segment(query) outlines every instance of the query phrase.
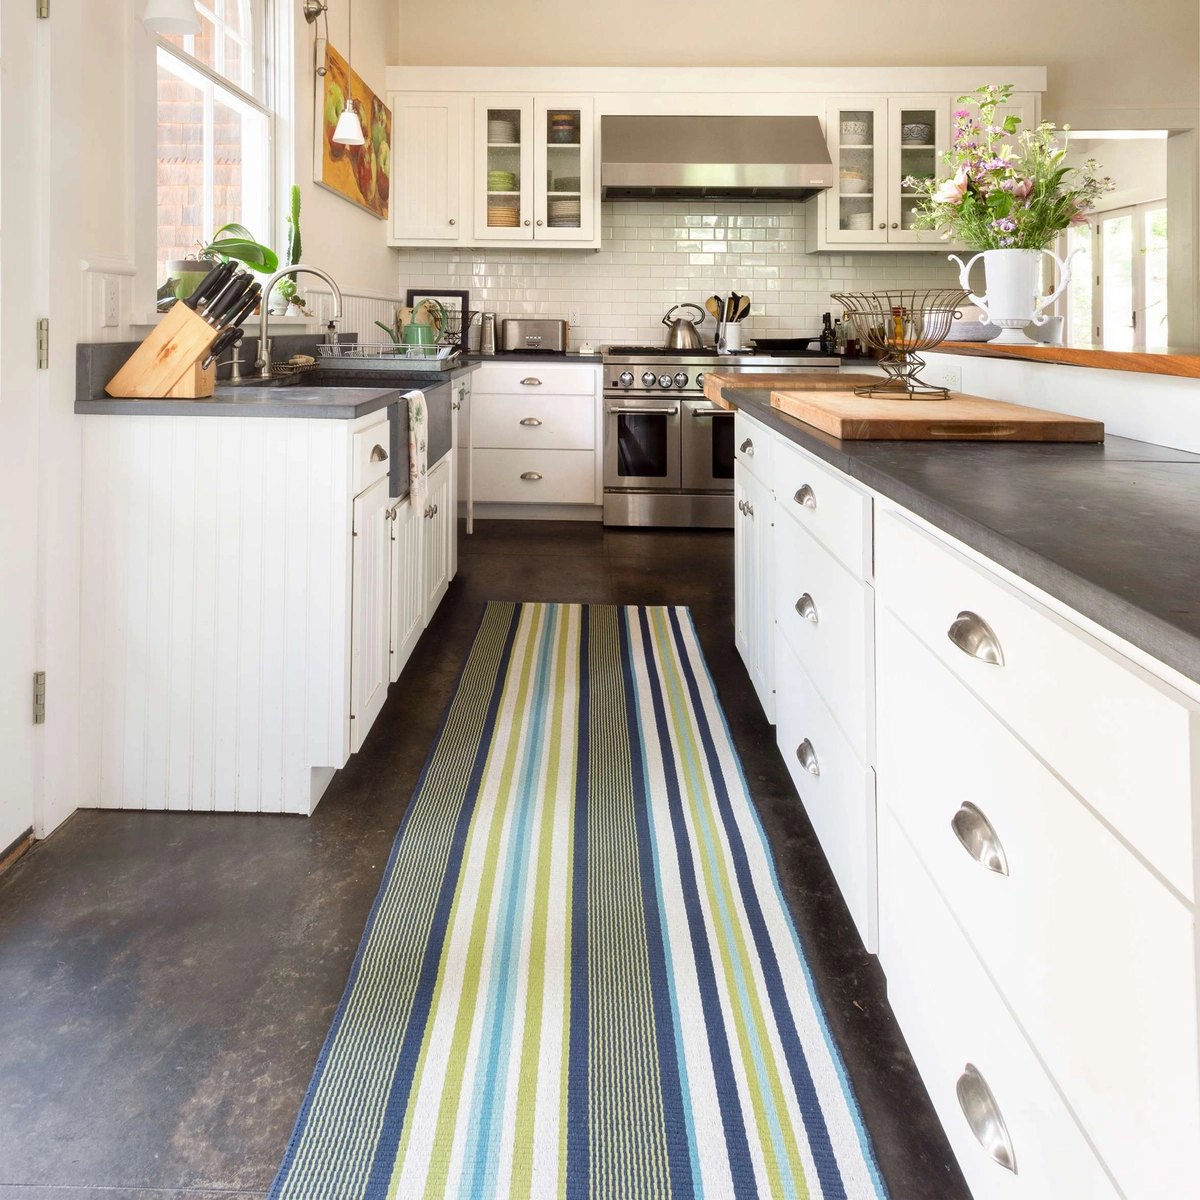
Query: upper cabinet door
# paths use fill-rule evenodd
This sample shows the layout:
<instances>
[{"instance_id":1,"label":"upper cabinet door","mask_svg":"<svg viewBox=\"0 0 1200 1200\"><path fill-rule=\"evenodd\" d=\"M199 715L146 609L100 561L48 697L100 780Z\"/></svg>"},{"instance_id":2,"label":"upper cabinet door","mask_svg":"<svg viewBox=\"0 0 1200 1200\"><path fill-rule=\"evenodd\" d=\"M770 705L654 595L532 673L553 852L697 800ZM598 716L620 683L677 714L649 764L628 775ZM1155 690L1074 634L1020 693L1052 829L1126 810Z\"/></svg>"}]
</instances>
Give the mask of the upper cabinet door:
<instances>
[{"instance_id":1,"label":"upper cabinet door","mask_svg":"<svg viewBox=\"0 0 1200 1200\"><path fill-rule=\"evenodd\" d=\"M511 96L478 96L475 101L474 221L476 241L483 243L502 241L532 241L535 187L534 148L537 137L532 98Z\"/></svg>"},{"instance_id":2,"label":"upper cabinet door","mask_svg":"<svg viewBox=\"0 0 1200 1200\"><path fill-rule=\"evenodd\" d=\"M577 242L593 240L596 218L596 204L594 170L595 146L595 125L592 101L583 97L554 98L535 98L534 189L535 239L541 241Z\"/></svg>"},{"instance_id":3,"label":"upper cabinet door","mask_svg":"<svg viewBox=\"0 0 1200 1200\"><path fill-rule=\"evenodd\" d=\"M826 199L826 242L836 244L851 243L861 245L888 242L887 170L888 106L886 96L841 98L830 103L827 109L827 131L836 180Z\"/></svg>"},{"instance_id":4,"label":"upper cabinet door","mask_svg":"<svg viewBox=\"0 0 1200 1200\"><path fill-rule=\"evenodd\" d=\"M887 195L888 240L892 243L928 243L931 249L940 249L945 245L934 231L918 232L912 228L920 195L904 183L905 179L922 180L940 177L949 171L941 158L950 145L950 106L946 96L894 96L889 99Z\"/></svg>"},{"instance_id":5,"label":"upper cabinet door","mask_svg":"<svg viewBox=\"0 0 1200 1200\"><path fill-rule=\"evenodd\" d=\"M391 194L391 231L394 242L461 242L465 232L460 206L460 140L463 106L461 97L451 94L413 94L395 93L389 98L393 109L394 163L391 178L399 183Z\"/></svg>"}]
</instances>

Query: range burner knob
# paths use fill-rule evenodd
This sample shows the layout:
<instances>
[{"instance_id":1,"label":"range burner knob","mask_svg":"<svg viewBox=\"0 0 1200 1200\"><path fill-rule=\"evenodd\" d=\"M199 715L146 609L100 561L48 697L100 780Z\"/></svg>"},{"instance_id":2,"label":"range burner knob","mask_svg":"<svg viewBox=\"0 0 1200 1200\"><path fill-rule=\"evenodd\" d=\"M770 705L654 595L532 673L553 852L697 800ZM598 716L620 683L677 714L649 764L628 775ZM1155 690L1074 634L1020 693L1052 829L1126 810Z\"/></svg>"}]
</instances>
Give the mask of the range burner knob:
<instances>
[{"instance_id":1,"label":"range burner knob","mask_svg":"<svg viewBox=\"0 0 1200 1200\"><path fill-rule=\"evenodd\" d=\"M704 383L705 373L703 372L699 372L696 377L695 383L698 388L702 388Z\"/></svg>"},{"instance_id":2,"label":"range burner knob","mask_svg":"<svg viewBox=\"0 0 1200 1200\"><path fill-rule=\"evenodd\" d=\"M656 381L656 377L653 371L647 371L642 374L641 379L642 385L647 388L653 387Z\"/></svg>"},{"instance_id":3,"label":"range burner knob","mask_svg":"<svg viewBox=\"0 0 1200 1200\"><path fill-rule=\"evenodd\" d=\"M676 387L683 388L687 386L688 380L688 375L686 371L678 371L674 377L674 383Z\"/></svg>"},{"instance_id":4,"label":"range burner knob","mask_svg":"<svg viewBox=\"0 0 1200 1200\"><path fill-rule=\"evenodd\" d=\"M625 389L633 385L634 377L630 371L622 371L618 378L618 384Z\"/></svg>"},{"instance_id":5,"label":"range burner knob","mask_svg":"<svg viewBox=\"0 0 1200 1200\"><path fill-rule=\"evenodd\" d=\"M672 378L670 374L663 373L657 377L657 382L660 388L667 389L672 385Z\"/></svg>"}]
</instances>

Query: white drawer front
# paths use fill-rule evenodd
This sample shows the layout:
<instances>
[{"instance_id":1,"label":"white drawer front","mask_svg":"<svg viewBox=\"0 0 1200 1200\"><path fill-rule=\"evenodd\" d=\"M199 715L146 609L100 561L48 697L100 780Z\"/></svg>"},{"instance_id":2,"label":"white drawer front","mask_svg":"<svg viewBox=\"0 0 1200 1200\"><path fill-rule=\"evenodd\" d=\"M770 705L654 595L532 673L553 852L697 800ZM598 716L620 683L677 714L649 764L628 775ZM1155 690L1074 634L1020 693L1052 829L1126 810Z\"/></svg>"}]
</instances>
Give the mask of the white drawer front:
<instances>
[{"instance_id":1,"label":"white drawer front","mask_svg":"<svg viewBox=\"0 0 1200 1200\"><path fill-rule=\"evenodd\" d=\"M596 400L591 396L574 396L489 394L475 392L472 397L472 440L474 448L527 448L592 450L595 446Z\"/></svg>"},{"instance_id":2,"label":"white drawer front","mask_svg":"<svg viewBox=\"0 0 1200 1200\"><path fill-rule=\"evenodd\" d=\"M777 516L774 528L775 592L774 609L777 628L787 639L857 753L866 763L873 761L873 678L874 605L872 588L858 580L819 543L792 520Z\"/></svg>"},{"instance_id":3,"label":"white drawer front","mask_svg":"<svg viewBox=\"0 0 1200 1200\"><path fill-rule=\"evenodd\" d=\"M595 457L593 451L553 450L480 449L473 453L473 481L474 499L479 502L548 503L592 504L595 499Z\"/></svg>"},{"instance_id":4,"label":"white drawer front","mask_svg":"<svg viewBox=\"0 0 1200 1200\"><path fill-rule=\"evenodd\" d=\"M776 740L779 748L865 946L873 952L876 946L875 773L861 762L827 709L787 642L776 637L774 652ZM802 761L798 752L805 743L818 773L813 773Z\"/></svg>"},{"instance_id":5,"label":"white drawer front","mask_svg":"<svg viewBox=\"0 0 1200 1200\"><path fill-rule=\"evenodd\" d=\"M1195 758L1200 739L1200 707L1134 664L893 513L878 522L876 595L948 666L1183 893L1194 900L1192 790L1200 769ZM1004 665L990 664L961 650L947 634L961 612L973 613L987 623L999 644Z\"/></svg>"},{"instance_id":6,"label":"white drawer front","mask_svg":"<svg viewBox=\"0 0 1200 1200\"><path fill-rule=\"evenodd\" d=\"M390 425L386 418L379 422L352 435L353 477L353 495L357 495L388 473L390 449Z\"/></svg>"},{"instance_id":7,"label":"white drawer front","mask_svg":"<svg viewBox=\"0 0 1200 1200\"><path fill-rule=\"evenodd\" d=\"M765 427L738 411L735 415L735 455L738 462L769 488L772 482L771 459L773 436Z\"/></svg>"},{"instance_id":8,"label":"white drawer front","mask_svg":"<svg viewBox=\"0 0 1200 1200\"><path fill-rule=\"evenodd\" d=\"M1099 1151L1128 1195L1169 1196L1200 1157L1200 1077L1198 1073L1194 935L1191 912L889 613L883 613L879 634L879 797L897 816L933 879ZM1007 875L981 865L961 843L951 824L957 812L967 838L983 836L1001 848Z\"/></svg>"},{"instance_id":9,"label":"white drawer front","mask_svg":"<svg viewBox=\"0 0 1200 1200\"><path fill-rule=\"evenodd\" d=\"M785 439L776 440L773 461L774 491L781 511L788 514L819 541L859 579L866 580L871 578L871 498L841 473L823 464Z\"/></svg>"},{"instance_id":10,"label":"white drawer front","mask_svg":"<svg viewBox=\"0 0 1200 1200\"><path fill-rule=\"evenodd\" d=\"M1115 1200L1119 1196L959 931L886 804L879 805L880 957L887 976L889 1001L975 1200ZM956 1085L970 1063L985 1080L1003 1120L1015 1160L1016 1174L993 1159L971 1130L958 1099Z\"/></svg>"},{"instance_id":11,"label":"white drawer front","mask_svg":"<svg viewBox=\"0 0 1200 1200\"><path fill-rule=\"evenodd\" d=\"M559 362L546 362L525 361L518 363L488 363L480 366L472 375L472 392L479 393L535 395L540 394L596 394L599 365L570 365Z\"/></svg>"}]
</instances>

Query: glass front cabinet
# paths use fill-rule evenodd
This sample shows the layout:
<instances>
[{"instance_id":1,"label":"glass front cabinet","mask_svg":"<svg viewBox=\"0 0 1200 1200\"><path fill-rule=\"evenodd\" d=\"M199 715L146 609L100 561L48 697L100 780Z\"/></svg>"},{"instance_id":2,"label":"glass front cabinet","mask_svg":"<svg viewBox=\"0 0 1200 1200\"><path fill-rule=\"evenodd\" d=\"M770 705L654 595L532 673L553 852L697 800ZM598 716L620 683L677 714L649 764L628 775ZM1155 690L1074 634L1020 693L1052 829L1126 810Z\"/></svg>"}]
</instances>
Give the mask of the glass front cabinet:
<instances>
[{"instance_id":1,"label":"glass front cabinet","mask_svg":"<svg viewBox=\"0 0 1200 1200\"><path fill-rule=\"evenodd\" d=\"M481 96L475 98L473 196L475 244L501 242L590 243L597 239L597 208L595 192L595 126L592 100L585 98Z\"/></svg>"}]
</instances>

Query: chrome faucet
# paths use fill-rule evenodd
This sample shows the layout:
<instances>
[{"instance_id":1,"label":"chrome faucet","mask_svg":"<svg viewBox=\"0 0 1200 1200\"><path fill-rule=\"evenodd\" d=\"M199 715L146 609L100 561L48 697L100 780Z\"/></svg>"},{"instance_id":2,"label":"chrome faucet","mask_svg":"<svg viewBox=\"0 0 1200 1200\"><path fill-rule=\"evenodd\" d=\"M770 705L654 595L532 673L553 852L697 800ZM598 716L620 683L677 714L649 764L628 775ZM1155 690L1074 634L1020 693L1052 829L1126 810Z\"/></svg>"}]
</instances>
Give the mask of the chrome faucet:
<instances>
[{"instance_id":1,"label":"chrome faucet","mask_svg":"<svg viewBox=\"0 0 1200 1200\"><path fill-rule=\"evenodd\" d=\"M263 285L261 309L258 356L254 365L260 379L271 379L271 345L269 337L269 298L276 283L286 276L303 273L312 274L324 280L331 288L333 299L333 310L329 324L330 331L342 314L342 294L338 285L328 273L319 268L303 264L299 264L280 269Z\"/></svg>"}]
</instances>

